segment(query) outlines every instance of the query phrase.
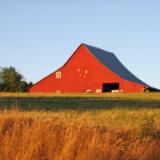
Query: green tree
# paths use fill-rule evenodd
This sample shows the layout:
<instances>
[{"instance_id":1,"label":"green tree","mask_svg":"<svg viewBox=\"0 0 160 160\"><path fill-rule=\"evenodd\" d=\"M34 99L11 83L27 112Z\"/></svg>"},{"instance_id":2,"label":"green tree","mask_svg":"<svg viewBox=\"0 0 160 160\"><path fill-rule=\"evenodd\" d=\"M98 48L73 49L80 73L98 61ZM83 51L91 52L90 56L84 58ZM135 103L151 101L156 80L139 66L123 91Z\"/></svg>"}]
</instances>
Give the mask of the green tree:
<instances>
[{"instance_id":1,"label":"green tree","mask_svg":"<svg viewBox=\"0 0 160 160\"><path fill-rule=\"evenodd\" d=\"M0 68L0 91L7 92L23 92L28 91L29 87L33 86L32 85L32 83L27 83L24 79L23 75L22 75L16 71L17 70L13 67L3 67L5 68Z\"/></svg>"}]
</instances>

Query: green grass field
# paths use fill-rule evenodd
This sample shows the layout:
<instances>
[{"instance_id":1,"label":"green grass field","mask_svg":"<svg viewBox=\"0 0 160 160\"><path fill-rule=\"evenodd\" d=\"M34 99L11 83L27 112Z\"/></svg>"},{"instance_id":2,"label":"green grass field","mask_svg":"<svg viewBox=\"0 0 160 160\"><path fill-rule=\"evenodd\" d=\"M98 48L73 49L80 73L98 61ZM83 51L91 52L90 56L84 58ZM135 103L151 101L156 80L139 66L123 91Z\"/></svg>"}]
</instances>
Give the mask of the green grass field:
<instances>
[{"instance_id":1,"label":"green grass field","mask_svg":"<svg viewBox=\"0 0 160 160\"><path fill-rule=\"evenodd\" d=\"M115 108L126 108L131 109L150 108L155 109L160 108L160 93L156 93L134 94L42 94L12 93L1 93L0 96L0 105L2 109L5 108L12 108L16 106L21 108L22 109L26 110L31 109L39 109L56 111L57 110L68 110L70 109L83 111L92 110L99 110Z\"/></svg>"},{"instance_id":2,"label":"green grass field","mask_svg":"<svg viewBox=\"0 0 160 160\"><path fill-rule=\"evenodd\" d=\"M74 119L78 117L81 119L84 116L89 118L96 123L101 124L107 124L113 126L119 127L138 128L141 122L147 117L154 119L156 123L158 128L160 128L160 93L131 94L116 94L118 93L112 94L39 94L17 93L0 93L0 106L1 110L16 109L23 111L45 111L48 113L54 113L59 112L58 113L63 113L63 118L68 119ZM57 117L60 118L62 117Z\"/></svg>"}]
</instances>

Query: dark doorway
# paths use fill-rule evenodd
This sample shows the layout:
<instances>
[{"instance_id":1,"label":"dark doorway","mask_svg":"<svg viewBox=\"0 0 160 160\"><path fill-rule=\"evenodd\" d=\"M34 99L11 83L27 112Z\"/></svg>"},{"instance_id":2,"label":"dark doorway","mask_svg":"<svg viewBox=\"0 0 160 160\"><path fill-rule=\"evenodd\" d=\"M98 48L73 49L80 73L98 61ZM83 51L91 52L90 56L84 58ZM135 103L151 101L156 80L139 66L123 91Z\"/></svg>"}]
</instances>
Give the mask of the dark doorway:
<instances>
[{"instance_id":1,"label":"dark doorway","mask_svg":"<svg viewBox=\"0 0 160 160\"><path fill-rule=\"evenodd\" d=\"M119 90L119 83L104 83L103 86L103 92L111 92L113 90Z\"/></svg>"}]
</instances>

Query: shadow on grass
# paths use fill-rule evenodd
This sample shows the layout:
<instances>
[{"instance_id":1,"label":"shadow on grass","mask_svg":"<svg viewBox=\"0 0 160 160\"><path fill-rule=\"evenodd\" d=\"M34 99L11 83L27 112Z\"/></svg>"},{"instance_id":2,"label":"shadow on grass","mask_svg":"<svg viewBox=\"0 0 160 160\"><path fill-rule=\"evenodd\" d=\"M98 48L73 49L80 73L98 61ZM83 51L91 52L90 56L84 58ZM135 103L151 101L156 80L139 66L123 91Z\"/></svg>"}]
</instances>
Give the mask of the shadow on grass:
<instances>
[{"instance_id":1,"label":"shadow on grass","mask_svg":"<svg viewBox=\"0 0 160 160\"><path fill-rule=\"evenodd\" d=\"M83 111L95 109L98 110L102 109L119 108L137 108L135 109L142 108L160 108L160 100L132 99L115 98L93 97L0 97L0 109L10 109L16 107L18 107L23 110L52 110L56 111L63 110L70 110L70 109L74 110L79 110Z\"/></svg>"}]
</instances>

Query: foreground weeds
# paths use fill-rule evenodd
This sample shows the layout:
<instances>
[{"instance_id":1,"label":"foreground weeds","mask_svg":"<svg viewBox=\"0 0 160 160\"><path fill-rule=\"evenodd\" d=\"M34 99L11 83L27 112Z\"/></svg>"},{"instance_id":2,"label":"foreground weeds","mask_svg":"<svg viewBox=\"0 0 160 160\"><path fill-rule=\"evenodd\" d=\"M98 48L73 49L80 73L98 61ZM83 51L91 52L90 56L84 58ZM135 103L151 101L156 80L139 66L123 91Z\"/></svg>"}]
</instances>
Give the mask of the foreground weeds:
<instances>
[{"instance_id":1,"label":"foreground weeds","mask_svg":"<svg viewBox=\"0 0 160 160\"><path fill-rule=\"evenodd\" d=\"M159 134L159 124L158 119L152 117L147 119L146 116L140 114L142 118L137 121L137 125L133 126L130 121L129 117L137 119L140 111L128 114L128 122L126 122L126 117L118 119L118 114L119 110L107 111L99 114L101 115L96 116L91 113L62 112L48 112L34 111L26 112L15 110L0 111L0 160L160 160L160 137L154 135L153 133ZM108 120L103 117L110 116ZM114 120L114 124L109 120ZM100 121L100 117L102 117L102 121ZM121 125L119 122L120 119Z\"/></svg>"}]
</instances>

